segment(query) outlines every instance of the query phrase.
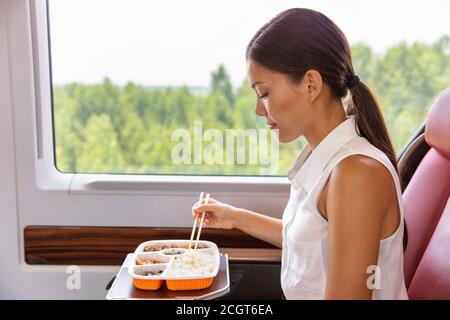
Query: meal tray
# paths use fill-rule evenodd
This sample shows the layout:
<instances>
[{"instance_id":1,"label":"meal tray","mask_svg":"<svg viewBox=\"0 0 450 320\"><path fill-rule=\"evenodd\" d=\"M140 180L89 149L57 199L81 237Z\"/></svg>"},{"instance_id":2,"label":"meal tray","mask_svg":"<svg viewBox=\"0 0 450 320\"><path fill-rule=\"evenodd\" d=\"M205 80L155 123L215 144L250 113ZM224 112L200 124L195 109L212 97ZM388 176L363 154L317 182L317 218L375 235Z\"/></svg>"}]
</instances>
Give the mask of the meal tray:
<instances>
[{"instance_id":1,"label":"meal tray","mask_svg":"<svg viewBox=\"0 0 450 320\"><path fill-rule=\"evenodd\" d=\"M197 249L188 249L189 244L189 240L155 240L143 242L135 250L132 262L128 270L129 274L133 277L133 281L136 288L143 290L159 290L165 281L168 289L174 291L197 290L208 288L213 282L214 278L218 273L220 262L219 250L215 243L208 241L193 241L192 248L197 243ZM198 267L199 262L203 262L203 268Z\"/></svg>"},{"instance_id":2,"label":"meal tray","mask_svg":"<svg viewBox=\"0 0 450 320\"><path fill-rule=\"evenodd\" d=\"M212 284L210 287L201 290L185 291L170 291L166 286L162 286L159 290L154 291L142 290L136 288L133 283L133 279L128 272L128 269L133 259L134 253L129 253L113 282L105 299L112 300L197 300L202 300L219 299L230 292L230 280L228 258L227 254L220 254L220 264L219 271Z\"/></svg>"}]
</instances>

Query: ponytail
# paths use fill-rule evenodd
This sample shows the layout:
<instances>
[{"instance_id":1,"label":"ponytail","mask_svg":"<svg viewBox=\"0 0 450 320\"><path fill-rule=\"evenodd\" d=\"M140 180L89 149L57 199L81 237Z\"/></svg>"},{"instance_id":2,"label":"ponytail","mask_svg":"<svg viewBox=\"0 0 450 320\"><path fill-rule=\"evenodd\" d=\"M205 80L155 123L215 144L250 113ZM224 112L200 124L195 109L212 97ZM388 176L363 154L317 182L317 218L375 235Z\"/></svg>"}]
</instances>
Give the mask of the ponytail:
<instances>
[{"instance_id":1,"label":"ponytail","mask_svg":"<svg viewBox=\"0 0 450 320\"><path fill-rule=\"evenodd\" d=\"M367 86L363 82L359 81L350 88L354 106L356 122L361 136L365 138L373 145L386 154L398 174L398 171L396 155L390 138L386 126L380 109L375 97Z\"/></svg>"}]
</instances>

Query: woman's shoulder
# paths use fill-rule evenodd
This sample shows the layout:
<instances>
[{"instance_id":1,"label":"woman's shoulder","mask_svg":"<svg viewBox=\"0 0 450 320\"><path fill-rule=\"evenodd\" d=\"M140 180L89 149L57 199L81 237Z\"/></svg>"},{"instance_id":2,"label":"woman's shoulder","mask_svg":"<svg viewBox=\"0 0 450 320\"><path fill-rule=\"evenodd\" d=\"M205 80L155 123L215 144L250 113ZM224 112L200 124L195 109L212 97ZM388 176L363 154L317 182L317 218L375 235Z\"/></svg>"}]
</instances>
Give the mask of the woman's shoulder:
<instances>
[{"instance_id":1,"label":"woman's shoulder","mask_svg":"<svg viewBox=\"0 0 450 320\"><path fill-rule=\"evenodd\" d=\"M334 171L337 167L342 170L351 169L364 171L367 170L367 175L376 174L384 174L385 178L391 176L395 178L397 173L395 168L386 154L382 151L373 145L365 138L360 136L356 136L348 141L332 158L329 164L330 169Z\"/></svg>"},{"instance_id":2,"label":"woman's shoulder","mask_svg":"<svg viewBox=\"0 0 450 320\"><path fill-rule=\"evenodd\" d=\"M336 164L331 174L336 178L338 178L344 181L351 180L363 182L366 181L370 181L382 183L391 180L391 175L385 164L379 160L369 155L356 153L347 156Z\"/></svg>"},{"instance_id":3,"label":"woman's shoulder","mask_svg":"<svg viewBox=\"0 0 450 320\"><path fill-rule=\"evenodd\" d=\"M351 154L340 161L333 169L330 175L329 184L329 192L334 192L338 194L340 198L346 195L351 199L359 199L362 201L373 201L375 198L378 205L382 206L391 202L392 197L395 193L395 186L393 182L392 175L386 166L381 162L373 157L362 154Z\"/></svg>"},{"instance_id":4,"label":"woman's shoulder","mask_svg":"<svg viewBox=\"0 0 450 320\"><path fill-rule=\"evenodd\" d=\"M341 200L345 190L347 190L350 198L358 196L362 199L369 200L375 198L380 202L392 202L396 189L399 184L397 171L385 153L370 143L366 138L360 136L356 136L351 139L336 152L330 160L325 169L324 174L327 178L327 191L332 193L335 192Z\"/></svg>"}]
</instances>

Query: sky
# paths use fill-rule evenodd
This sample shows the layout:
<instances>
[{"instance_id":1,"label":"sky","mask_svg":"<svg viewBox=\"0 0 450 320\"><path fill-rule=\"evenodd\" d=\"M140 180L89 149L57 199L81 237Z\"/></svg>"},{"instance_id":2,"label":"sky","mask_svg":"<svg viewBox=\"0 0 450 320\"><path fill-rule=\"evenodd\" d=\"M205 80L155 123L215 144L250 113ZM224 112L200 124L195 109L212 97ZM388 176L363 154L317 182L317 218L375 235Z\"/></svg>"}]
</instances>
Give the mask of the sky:
<instances>
[{"instance_id":1,"label":"sky","mask_svg":"<svg viewBox=\"0 0 450 320\"><path fill-rule=\"evenodd\" d=\"M122 85L129 81L148 86L187 85L191 87L209 87L211 73L222 62L228 71L234 86L239 86L246 77L245 49L249 41L260 27L278 13L291 7L304 7L320 11L333 20L345 33L351 45L360 42L367 44L376 52L381 54L388 48L402 41L432 43L444 34L450 34L450 0L407 1L403 0L317 0L301 1L279 0L112 0L49 0L52 61L52 76L55 84L63 84L74 81L85 83L98 83L107 75L115 84Z\"/></svg>"}]
</instances>

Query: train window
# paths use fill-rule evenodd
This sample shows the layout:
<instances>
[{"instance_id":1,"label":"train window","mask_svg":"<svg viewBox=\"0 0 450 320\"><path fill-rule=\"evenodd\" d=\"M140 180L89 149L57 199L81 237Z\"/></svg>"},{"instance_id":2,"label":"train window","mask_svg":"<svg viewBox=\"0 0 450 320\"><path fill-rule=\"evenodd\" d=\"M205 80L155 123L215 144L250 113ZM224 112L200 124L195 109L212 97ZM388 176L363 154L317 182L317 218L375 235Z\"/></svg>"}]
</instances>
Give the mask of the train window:
<instances>
[{"instance_id":1,"label":"train window","mask_svg":"<svg viewBox=\"0 0 450 320\"><path fill-rule=\"evenodd\" d=\"M277 12L299 5L298 1L215 1L205 0L187 1L179 0L163 1L49 0L49 20L56 165L61 172L99 173L214 175L285 175L305 141L301 139L289 144L279 144L273 133L266 126L265 120L254 115L255 95L246 80L245 47L254 33ZM439 92L448 86L450 37L441 30L450 30L440 1L428 0L434 3L423 7L421 2L408 2L408 15L404 14L404 4L391 1L382 1L360 4L347 1L315 1L302 1L301 5L322 11L335 21L349 38L355 71L377 96L396 150L400 149L426 116L427 108ZM424 16L429 17L425 23L416 23Z\"/></svg>"}]
</instances>

